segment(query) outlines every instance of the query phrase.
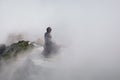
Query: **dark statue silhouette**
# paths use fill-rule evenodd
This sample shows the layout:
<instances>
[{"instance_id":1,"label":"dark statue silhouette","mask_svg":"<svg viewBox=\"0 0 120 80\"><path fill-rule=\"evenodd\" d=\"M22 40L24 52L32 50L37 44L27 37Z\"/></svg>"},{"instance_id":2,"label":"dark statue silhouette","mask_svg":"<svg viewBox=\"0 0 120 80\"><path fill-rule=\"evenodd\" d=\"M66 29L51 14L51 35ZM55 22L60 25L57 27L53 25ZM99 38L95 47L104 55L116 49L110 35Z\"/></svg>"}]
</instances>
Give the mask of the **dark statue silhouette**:
<instances>
[{"instance_id":1,"label":"dark statue silhouette","mask_svg":"<svg viewBox=\"0 0 120 80\"><path fill-rule=\"evenodd\" d=\"M44 35L45 42L44 47L43 53L41 53L45 56L43 57L49 57L54 54L57 53L58 49L58 47L54 42L53 44L51 33L52 30L51 27L49 27L46 29L46 33Z\"/></svg>"}]
</instances>

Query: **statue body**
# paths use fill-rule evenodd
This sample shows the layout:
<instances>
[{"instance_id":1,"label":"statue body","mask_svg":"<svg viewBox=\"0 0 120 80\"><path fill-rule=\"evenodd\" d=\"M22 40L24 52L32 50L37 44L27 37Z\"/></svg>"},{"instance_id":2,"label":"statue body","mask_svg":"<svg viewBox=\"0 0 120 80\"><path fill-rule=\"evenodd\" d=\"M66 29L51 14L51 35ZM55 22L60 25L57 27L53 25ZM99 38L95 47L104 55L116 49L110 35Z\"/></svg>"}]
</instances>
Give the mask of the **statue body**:
<instances>
[{"instance_id":1,"label":"statue body","mask_svg":"<svg viewBox=\"0 0 120 80\"><path fill-rule=\"evenodd\" d=\"M57 50L57 46L56 46L54 42L53 44L51 33L52 30L49 26L46 30L46 34L45 32L44 37L45 41L43 53L44 57L49 57L53 54L55 54Z\"/></svg>"}]
</instances>

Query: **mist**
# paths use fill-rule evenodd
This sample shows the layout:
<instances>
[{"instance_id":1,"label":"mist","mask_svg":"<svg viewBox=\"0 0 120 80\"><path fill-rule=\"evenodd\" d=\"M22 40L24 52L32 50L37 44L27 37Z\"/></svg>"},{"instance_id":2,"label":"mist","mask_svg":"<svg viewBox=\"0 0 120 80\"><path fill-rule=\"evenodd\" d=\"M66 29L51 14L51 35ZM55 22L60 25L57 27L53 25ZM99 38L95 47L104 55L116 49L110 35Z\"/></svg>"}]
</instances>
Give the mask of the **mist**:
<instances>
[{"instance_id":1,"label":"mist","mask_svg":"<svg viewBox=\"0 0 120 80\"><path fill-rule=\"evenodd\" d=\"M21 57L21 55L17 61L11 60L8 64L3 62L2 66L2 70L0 73L0 80L56 80L120 80L120 26L120 4L120 0L100 0L96 1L92 0L73 0L75 1L69 0L56 0L58 1L52 0L51 1L45 0L0 0L0 37L0 44L7 44L8 37L11 33L14 34L21 34L25 36L25 40L35 41L39 38L44 41L44 35L45 31L48 26L52 27L52 35L54 42L61 46L60 53L49 61L41 62L43 60L38 57L42 50L38 48L34 50L28 54Z\"/></svg>"}]
</instances>

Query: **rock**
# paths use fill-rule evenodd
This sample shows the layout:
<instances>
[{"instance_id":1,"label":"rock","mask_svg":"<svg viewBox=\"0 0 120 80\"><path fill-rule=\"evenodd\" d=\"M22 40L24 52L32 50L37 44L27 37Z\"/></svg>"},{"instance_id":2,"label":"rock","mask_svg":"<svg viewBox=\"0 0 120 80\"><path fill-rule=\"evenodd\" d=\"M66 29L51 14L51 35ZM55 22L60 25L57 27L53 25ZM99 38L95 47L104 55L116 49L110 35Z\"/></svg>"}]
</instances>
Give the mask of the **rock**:
<instances>
[{"instance_id":1,"label":"rock","mask_svg":"<svg viewBox=\"0 0 120 80\"><path fill-rule=\"evenodd\" d=\"M6 47L3 43L1 46L0 44L0 55L5 51Z\"/></svg>"},{"instance_id":2,"label":"rock","mask_svg":"<svg viewBox=\"0 0 120 80\"><path fill-rule=\"evenodd\" d=\"M25 41L24 40L20 41L16 43L14 43L9 46L1 45L0 48L0 56L1 54L0 58L4 59L8 59L12 57L14 57L23 52L24 51L31 49L34 47L32 44L29 44L29 41Z\"/></svg>"}]
</instances>

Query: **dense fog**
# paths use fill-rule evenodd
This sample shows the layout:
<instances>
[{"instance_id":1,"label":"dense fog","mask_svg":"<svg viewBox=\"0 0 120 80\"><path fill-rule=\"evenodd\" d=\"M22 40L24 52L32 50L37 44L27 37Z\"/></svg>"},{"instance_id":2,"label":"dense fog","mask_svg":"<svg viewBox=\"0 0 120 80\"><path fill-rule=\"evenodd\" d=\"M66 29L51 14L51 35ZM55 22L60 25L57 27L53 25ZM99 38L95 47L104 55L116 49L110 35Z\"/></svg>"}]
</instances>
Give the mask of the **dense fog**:
<instances>
[{"instance_id":1,"label":"dense fog","mask_svg":"<svg viewBox=\"0 0 120 80\"><path fill-rule=\"evenodd\" d=\"M52 37L53 41L61 47L60 51L59 51L58 55L46 61L45 61L39 56L43 49L42 47L36 48L32 51L26 54L21 56L16 60L12 60L8 63L4 62L1 63L0 80L120 80L120 21L120 0L97 0L99 1L91 0L0 0L0 44L8 44L10 39L9 35L13 35L19 34L23 36L25 40L34 41L39 39L44 42L44 35L46 28L50 26L52 29Z\"/></svg>"}]
</instances>

